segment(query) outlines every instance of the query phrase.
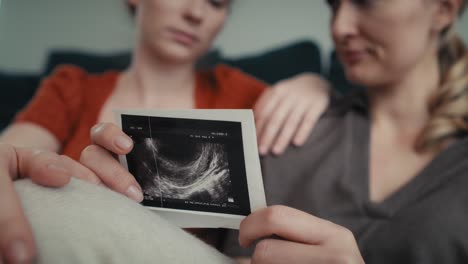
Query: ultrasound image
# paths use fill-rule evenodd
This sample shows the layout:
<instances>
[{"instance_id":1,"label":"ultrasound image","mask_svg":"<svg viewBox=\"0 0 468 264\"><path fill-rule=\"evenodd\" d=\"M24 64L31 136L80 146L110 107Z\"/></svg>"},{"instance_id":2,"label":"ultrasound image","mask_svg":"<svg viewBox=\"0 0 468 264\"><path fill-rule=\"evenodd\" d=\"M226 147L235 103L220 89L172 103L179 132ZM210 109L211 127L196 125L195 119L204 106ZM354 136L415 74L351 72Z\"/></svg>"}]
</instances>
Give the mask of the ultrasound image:
<instances>
[{"instance_id":1,"label":"ultrasound image","mask_svg":"<svg viewBox=\"0 0 468 264\"><path fill-rule=\"evenodd\" d=\"M244 164L241 124L236 122L172 118L122 115L122 125L124 132L130 136L134 142L134 148L126 157L127 166L142 188L144 196L143 205L154 207L209 212L242 215L247 215L251 212L246 175Z\"/></svg>"},{"instance_id":2,"label":"ultrasound image","mask_svg":"<svg viewBox=\"0 0 468 264\"><path fill-rule=\"evenodd\" d=\"M181 136L173 136L161 135L160 137L144 138L142 142L137 143L135 152L141 162L137 174L145 196L149 198L158 197L213 203L222 203L227 202L229 190L231 186L227 155L224 144L196 141L189 138Z\"/></svg>"}]
</instances>

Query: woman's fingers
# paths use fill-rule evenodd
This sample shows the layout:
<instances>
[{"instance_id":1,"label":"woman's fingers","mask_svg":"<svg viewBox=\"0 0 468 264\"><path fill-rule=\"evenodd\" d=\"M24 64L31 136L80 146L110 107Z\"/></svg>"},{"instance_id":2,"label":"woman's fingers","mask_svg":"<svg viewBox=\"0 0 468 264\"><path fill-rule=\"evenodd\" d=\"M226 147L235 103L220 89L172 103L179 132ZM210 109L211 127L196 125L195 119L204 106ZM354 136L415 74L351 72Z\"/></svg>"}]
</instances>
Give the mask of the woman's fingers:
<instances>
[{"instance_id":1,"label":"woman's fingers","mask_svg":"<svg viewBox=\"0 0 468 264\"><path fill-rule=\"evenodd\" d=\"M128 136L117 126L113 124L109 123L101 123L94 126L91 130L91 139L93 143L102 147L115 154L122 155L129 153L133 147L133 143L132 139Z\"/></svg>"},{"instance_id":2,"label":"woman's fingers","mask_svg":"<svg viewBox=\"0 0 468 264\"><path fill-rule=\"evenodd\" d=\"M17 173L19 177L28 177L38 184L49 187L60 187L68 184L72 176L71 172L68 166L65 165L58 154L52 152L29 149L30 148L15 148L17 156L17 163L18 169Z\"/></svg>"},{"instance_id":3,"label":"woman's fingers","mask_svg":"<svg viewBox=\"0 0 468 264\"><path fill-rule=\"evenodd\" d=\"M99 176L104 185L115 191L125 195L134 200L140 203L143 199L141 188L133 176L124 168L120 164L110 153L101 147L96 145L90 145L83 150L80 158L80 162L92 171Z\"/></svg>"},{"instance_id":4,"label":"woman's fingers","mask_svg":"<svg viewBox=\"0 0 468 264\"><path fill-rule=\"evenodd\" d=\"M294 103L290 100L285 100L280 102L271 114L265 125L261 135L259 139L260 143L260 154L264 155L271 151L278 136L284 127L288 117L294 109ZM287 140L287 145L289 145L290 139L289 137Z\"/></svg>"},{"instance_id":5,"label":"woman's fingers","mask_svg":"<svg viewBox=\"0 0 468 264\"><path fill-rule=\"evenodd\" d=\"M265 155L271 151L275 154L282 154L288 145L292 143L298 146L303 145L315 125L318 118L324 111L328 104L329 100L329 83L316 74L301 74L292 78L280 82L270 89L265 92L259 99L254 108L255 117L260 154Z\"/></svg>"},{"instance_id":6,"label":"woman's fingers","mask_svg":"<svg viewBox=\"0 0 468 264\"><path fill-rule=\"evenodd\" d=\"M291 208L283 206L271 206L257 211L248 216L241 222L239 238L240 244L245 247L249 246L256 240L274 235L278 236L284 239L306 244L316 245L320 244L328 238L335 230L337 226L330 222L313 216L304 212Z\"/></svg>"},{"instance_id":7,"label":"woman's fingers","mask_svg":"<svg viewBox=\"0 0 468 264\"><path fill-rule=\"evenodd\" d=\"M289 115L285 119L285 121L280 130L279 134L276 139L274 143L272 148L272 152L277 155L281 155L290 144L295 136L298 132L299 127L302 126L301 121L303 124L304 117L307 110L308 105L298 106L297 105L292 107L293 109L290 110Z\"/></svg>"},{"instance_id":8,"label":"woman's fingers","mask_svg":"<svg viewBox=\"0 0 468 264\"><path fill-rule=\"evenodd\" d=\"M102 183L111 189L124 195L138 202L143 201L143 196L141 188L133 176L124 168L120 164L113 156L113 154L124 155L130 152L133 147L133 142L130 137L125 134L120 128L113 124L109 123L102 123L94 126L91 130L91 137L92 141L95 145L88 146L82 153L80 158L80 162L96 174Z\"/></svg>"},{"instance_id":9,"label":"woman's fingers","mask_svg":"<svg viewBox=\"0 0 468 264\"><path fill-rule=\"evenodd\" d=\"M251 264L278 264L282 263L313 264L337 263L364 264L358 250L351 246L338 248L332 247L327 247L312 245L298 243L289 241L273 239L266 239L259 242L256 246L253 254Z\"/></svg>"},{"instance_id":10,"label":"woman's fingers","mask_svg":"<svg viewBox=\"0 0 468 264\"><path fill-rule=\"evenodd\" d=\"M33 259L36 254L35 248L35 244L30 226L23 212L19 198L13 186L13 180L18 178L18 156L14 148L4 144L0 144L0 232L0 262L13 263L32 263Z\"/></svg>"},{"instance_id":11,"label":"woman's fingers","mask_svg":"<svg viewBox=\"0 0 468 264\"><path fill-rule=\"evenodd\" d=\"M92 183L99 184L100 182L99 178L90 170L79 163L66 156L50 152L35 150L24 148L16 148L18 159L19 177L29 177L31 180L40 185L50 187L61 187L69 183L72 176Z\"/></svg>"},{"instance_id":12,"label":"woman's fingers","mask_svg":"<svg viewBox=\"0 0 468 264\"><path fill-rule=\"evenodd\" d=\"M280 264L287 263L308 264L339 263L347 263L346 261L342 262L340 260L346 256L334 254L328 250L315 246L288 241L275 239L266 239L261 241L256 245L255 250L252 256L251 264Z\"/></svg>"},{"instance_id":13,"label":"woman's fingers","mask_svg":"<svg viewBox=\"0 0 468 264\"><path fill-rule=\"evenodd\" d=\"M288 103L284 102L285 104L290 105L291 108L288 115L283 119L285 120L279 129L281 130L274 143L272 148L272 152L277 155L281 155L291 143L297 146L302 146L310 135L318 120L324 111L328 103L322 102L313 103L307 98L301 98L298 100L294 100L294 98L287 99L292 101Z\"/></svg>"},{"instance_id":14,"label":"woman's fingers","mask_svg":"<svg viewBox=\"0 0 468 264\"><path fill-rule=\"evenodd\" d=\"M252 264L268 263L364 263L353 235L348 229L295 209L283 206L273 206L256 211L242 221L240 228L239 242L243 246L249 246L257 240L261 240L257 245L252 260ZM280 238L278 239L271 239L272 235Z\"/></svg>"},{"instance_id":15,"label":"woman's fingers","mask_svg":"<svg viewBox=\"0 0 468 264\"><path fill-rule=\"evenodd\" d=\"M264 136L267 130L267 127L272 117L272 114L281 102L281 94L278 94L278 91L272 90L266 90L257 102L254 108L254 112L255 120L257 135L259 146L259 151L261 155L266 155L269 150L267 146L263 145L265 141Z\"/></svg>"},{"instance_id":16,"label":"woman's fingers","mask_svg":"<svg viewBox=\"0 0 468 264\"><path fill-rule=\"evenodd\" d=\"M95 183L99 183L99 179L93 172L77 162L65 156L61 156L53 152L43 151L26 148L18 148L5 144L0 144L0 251L0 264L3 260L9 263L31 263L36 254L34 241L32 232L28 222L25 216L18 196L13 185L13 181L17 179L30 177L35 183L45 186L52 187L60 187L66 185L70 180L72 176Z\"/></svg>"},{"instance_id":17,"label":"woman's fingers","mask_svg":"<svg viewBox=\"0 0 468 264\"><path fill-rule=\"evenodd\" d=\"M7 263L32 263L33 259L36 254L34 241L32 231L24 213L18 196L14 188L13 183L4 173L2 169L0 180L0 259L3 259Z\"/></svg>"},{"instance_id":18,"label":"woman's fingers","mask_svg":"<svg viewBox=\"0 0 468 264\"><path fill-rule=\"evenodd\" d=\"M61 161L67 168L70 172L73 177L81 179L81 180L96 184L102 184L101 180L100 179L93 171L74 160L65 155L61 155L60 158Z\"/></svg>"},{"instance_id":19,"label":"woman's fingers","mask_svg":"<svg viewBox=\"0 0 468 264\"><path fill-rule=\"evenodd\" d=\"M274 107L275 103L271 100L273 91L271 89L267 89L269 90L264 91L256 102L253 108L255 118L255 122L257 133L257 137L259 136L259 132L263 129L263 125L265 121L265 118L268 118L268 109Z\"/></svg>"},{"instance_id":20,"label":"woman's fingers","mask_svg":"<svg viewBox=\"0 0 468 264\"><path fill-rule=\"evenodd\" d=\"M8 263L31 263L36 254L34 241L31 229L25 216L18 196L13 185L13 180L29 177L35 182L45 186L54 187L60 187L67 184L74 173L85 169L76 162L73 162L62 157L55 153L24 148L16 148L12 146L4 144L0 144L0 213L0 254L0 259L4 259Z\"/></svg>"},{"instance_id":21,"label":"woman's fingers","mask_svg":"<svg viewBox=\"0 0 468 264\"><path fill-rule=\"evenodd\" d=\"M325 108L326 107L324 107L317 110L314 108L317 111L310 112L310 111L304 114L303 120L299 125L294 136L292 141L295 146L300 146L304 145L307 139L311 133L322 113Z\"/></svg>"},{"instance_id":22,"label":"woman's fingers","mask_svg":"<svg viewBox=\"0 0 468 264\"><path fill-rule=\"evenodd\" d=\"M308 107L302 122L299 126L297 130L293 140L293 144L297 146L301 146L304 144L311 133L317 122L328 106L329 102L328 96L325 100L317 100Z\"/></svg>"}]
</instances>

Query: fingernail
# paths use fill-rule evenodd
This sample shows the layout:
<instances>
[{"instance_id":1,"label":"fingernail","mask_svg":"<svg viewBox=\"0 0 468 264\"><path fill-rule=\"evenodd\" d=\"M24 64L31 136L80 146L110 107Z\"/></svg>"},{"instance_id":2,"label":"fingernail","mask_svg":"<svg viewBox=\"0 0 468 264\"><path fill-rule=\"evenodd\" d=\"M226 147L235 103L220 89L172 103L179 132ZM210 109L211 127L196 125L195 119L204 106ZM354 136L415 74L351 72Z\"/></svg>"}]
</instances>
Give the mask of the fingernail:
<instances>
[{"instance_id":1,"label":"fingernail","mask_svg":"<svg viewBox=\"0 0 468 264\"><path fill-rule=\"evenodd\" d=\"M302 139L295 139L293 142L296 147L302 146L304 144L304 140Z\"/></svg>"},{"instance_id":2,"label":"fingernail","mask_svg":"<svg viewBox=\"0 0 468 264\"><path fill-rule=\"evenodd\" d=\"M68 170L64 167L60 165L55 163L52 163L47 165L47 169L53 171L53 172L68 173Z\"/></svg>"},{"instance_id":3,"label":"fingernail","mask_svg":"<svg viewBox=\"0 0 468 264\"><path fill-rule=\"evenodd\" d=\"M128 197L138 202L141 202L143 199L143 195L141 191L136 187L132 185L128 188L126 193Z\"/></svg>"},{"instance_id":4,"label":"fingernail","mask_svg":"<svg viewBox=\"0 0 468 264\"><path fill-rule=\"evenodd\" d=\"M44 152L44 151L37 149L35 150L34 150L32 154L34 155L38 155Z\"/></svg>"},{"instance_id":5,"label":"fingernail","mask_svg":"<svg viewBox=\"0 0 468 264\"><path fill-rule=\"evenodd\" d=\"M259 149L259 151L261 155L265 155L267 152L267 148L263 146L262 145Z\"/></svg>"},{"instance_id":6,"label":"fingernail","mask_svg":"<svg viewBox=\"0 0 468 264\"><path fill-rule=\"evenodd\" d=\"M99 123L101 124L94 125L91 129L91 134L99 133L100 131L104 129L105 125L104 123Z\"/></svg>"},{"instance_id":7,"label":"fingernail","mask_svg":"<svg viewBox=\"0 0 468 264\"><path fill-rule=\"evenodd\" d=\"M25 263L31 259L30 255L29 254L25 243L21 240L15 240L7 247L6 254L6 258L9 262L14 263Z\"/></svg>"},{"instance_id":8,"label":"fingernail","mask_svg":"<svg viewBox=\"0 0 468 264\"><path fill-rule=\"evenodd\" d=\"M90 180L91 183L97 185L99 185L101 183L100 179L95 177L91 177Z\"/></svg>"},{"instance_id":9,"label":"fingernail","mask_svg":"<svg viewBox=\"0 0 468 264\"><path fill-rule=\"evenodd\" d=\"M280 148L274 148L273 151L274 154L277 155L281 155L283 152L284 151Z\"/></svg>"},{"instance_id":10,"label":"fingernail","mask_svg":"<svg viewBox=\"0 0 468 264\"><path fill-rule=\"evenodd\" d=\"M133 144L130 140L125 137L121 136L120 136L115 139L115 143L120 149L127 150L132 147L132 143Z\"/></svg>"}]
</instances>

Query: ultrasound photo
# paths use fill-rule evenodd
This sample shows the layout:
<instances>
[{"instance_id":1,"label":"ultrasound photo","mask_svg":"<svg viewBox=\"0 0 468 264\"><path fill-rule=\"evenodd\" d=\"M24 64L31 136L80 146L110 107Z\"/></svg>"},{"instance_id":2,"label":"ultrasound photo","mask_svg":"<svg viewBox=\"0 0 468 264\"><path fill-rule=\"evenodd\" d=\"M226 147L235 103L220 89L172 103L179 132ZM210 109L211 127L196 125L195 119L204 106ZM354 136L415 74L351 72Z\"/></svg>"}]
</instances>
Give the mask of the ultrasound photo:
<instances>
[{"instance_id":1,"label":"ultrasound photo","mask_svg":"<svg viewBox=\"0 0 468 264\"><path fill-rule=\"evenodd\" d=\"M212 203L222 203L228 200L227 196L230 189L231 185L226 149L223 144L191 141L184 138L170 137L165 138L161 135L156 135L152 138L145 138L143 142L137 146L137 150L134 157L142 162L138 169L138 180L141 184L147 198L152 200L152 197L162 197Z\"/></svg>"},{"instance_id":2,"label":"ultrasound photo","mask_svg":"<svg viewBox=\"0 0 468 264\"><path fill-rule=\"evenodd\" d=\"M247 183L242 140L241 123L237 122L204 120L147 116L121 115L122 130L134 140L134 148L126 157L128 169L135 177L143 189L144 197L143 204L147 206L238 215L248 215L251 211Z\"/></svg>"}]
</instances>

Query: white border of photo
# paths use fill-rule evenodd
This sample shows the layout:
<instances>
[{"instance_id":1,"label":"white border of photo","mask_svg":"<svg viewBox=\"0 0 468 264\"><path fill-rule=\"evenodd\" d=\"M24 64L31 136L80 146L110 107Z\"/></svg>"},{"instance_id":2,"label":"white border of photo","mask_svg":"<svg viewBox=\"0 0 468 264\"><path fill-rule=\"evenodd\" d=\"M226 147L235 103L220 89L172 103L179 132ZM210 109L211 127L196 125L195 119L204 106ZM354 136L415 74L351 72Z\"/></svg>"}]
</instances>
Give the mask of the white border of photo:
<instances>
[{"instance_id":1,"label":"white border of photo","mask_svg":"<svg viewBox=\"0 0 468 264\"><path fill-rule=\"evenodd\" d=\"M254 118L252 110L239 110L215 109L211 110L191 109L150 109L115 109L114 111L117 124L122 128L122 122L121 115L147 116L204 120L225 121L240 122L241 124L245 165L251 212L266 207L266 201L258 151ZM159 212L157 213L172 223L182 228L222 228L239 229L240 223L245 217L245 216L197 211L165 208L153 207L147 206L147 208ZM128 170L127 162L125 154L118 157L121 164Z\"/></svg>"}]
</instances>

